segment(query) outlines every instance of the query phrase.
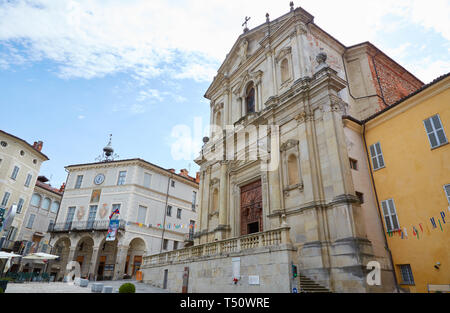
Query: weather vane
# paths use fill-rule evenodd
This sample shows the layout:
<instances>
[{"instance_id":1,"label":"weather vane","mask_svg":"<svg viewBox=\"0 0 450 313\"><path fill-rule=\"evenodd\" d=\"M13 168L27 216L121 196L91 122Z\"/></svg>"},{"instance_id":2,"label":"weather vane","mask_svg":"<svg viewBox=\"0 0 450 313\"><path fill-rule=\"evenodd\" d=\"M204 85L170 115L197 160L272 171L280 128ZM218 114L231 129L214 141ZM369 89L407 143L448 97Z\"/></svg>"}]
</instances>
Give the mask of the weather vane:
<instances>
[{"instance_id":1,"label":"weather vane","mask_svg":"<svg viewBox=\"0 0 450 313\"><path fill-rule=\"evenodd\" d=\"M114 150L111 145L112 143L112 134L110 134L109 137L109 141L107 145L103 149L103 153L96 158L96 161L103 162L108 162L113 161L118 158L119 158L119 155L115 154L114 151Z\"/></svg>"},{"instance_id":2,"label":"weather vane","mask_svg":"<svg viewBox=\"0 0 450 313\"><path fill-rule=\"evenodd\" d=\"M247 17L246 15L244 23L242 25L244 28L244 32L247 32L249 30L247 26L247 24L251 17Z\"/></svg>"}]
</instances>

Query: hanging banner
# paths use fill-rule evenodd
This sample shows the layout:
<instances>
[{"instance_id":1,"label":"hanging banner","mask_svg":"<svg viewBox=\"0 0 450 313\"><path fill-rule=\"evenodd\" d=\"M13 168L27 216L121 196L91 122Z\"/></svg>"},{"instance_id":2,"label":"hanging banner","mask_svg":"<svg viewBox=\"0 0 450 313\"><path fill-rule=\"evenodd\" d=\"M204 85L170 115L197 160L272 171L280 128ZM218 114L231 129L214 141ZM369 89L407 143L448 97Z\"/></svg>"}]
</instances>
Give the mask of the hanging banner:
<instances>
[{"instance_id":1,"label":"hanging banner","mask_svg":"<svg viewBox=\"0 0 450 313\"><path fill-rule=\"evenodd\" d=\"M116 235L119 228L119 226L120 220L116 219L117 220L110 220L109 226L108 228L108 232L105 240L108 241L113 241L116 239Z\"/></svg>"}]
</instances>

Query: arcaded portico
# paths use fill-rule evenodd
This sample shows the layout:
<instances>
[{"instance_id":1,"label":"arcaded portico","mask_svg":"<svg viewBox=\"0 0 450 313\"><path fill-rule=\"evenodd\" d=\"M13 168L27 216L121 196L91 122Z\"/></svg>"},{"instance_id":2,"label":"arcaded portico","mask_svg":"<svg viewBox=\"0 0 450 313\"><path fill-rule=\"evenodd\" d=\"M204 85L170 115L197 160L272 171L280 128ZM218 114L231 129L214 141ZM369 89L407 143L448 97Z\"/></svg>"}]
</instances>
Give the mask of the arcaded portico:
<instances>
[{"instance_id":1,"label":"arcaded portico","mask_svg":"<svg viewBox=\"0 0 450 313\"><path fill-rule=\"evenodd\" d=\"M62 280L66 273L66 266L71 261L77 261L80 265L80 273L81 277L93 280L121 279L125 274L133 277L141 265L142 259L146 252L146 242L140 237L132 237L128 238L122 235L114 241L106 241L102 234L79 233L77 236L60 235L55 237L52 243L54 247L53 253L60 256L60 260L50 261L48 272L56 276L56 280Z\"/></svg>"}]
</instances>

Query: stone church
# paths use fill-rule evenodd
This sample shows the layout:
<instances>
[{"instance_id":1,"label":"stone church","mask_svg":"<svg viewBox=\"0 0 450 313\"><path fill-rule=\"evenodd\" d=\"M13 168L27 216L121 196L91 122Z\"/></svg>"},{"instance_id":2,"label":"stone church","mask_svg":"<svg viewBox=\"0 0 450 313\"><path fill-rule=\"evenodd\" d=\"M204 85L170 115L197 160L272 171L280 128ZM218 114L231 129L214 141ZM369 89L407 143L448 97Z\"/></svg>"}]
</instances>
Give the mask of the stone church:
<instances>
[{"instance_id":1,"label":"stone church","mask_svg":"<svg viewBox=\"0 0 450 313\"><path fill-rule=\"evenodd\" d=\"M252 29L246 27L229 52L205 95L210 100L211 136L207 138L196 161L200 168L198 231L192 247L144 258L144 281L177 292L288 292L304 291L306 285L334 292L397 292L393 267L370 178L368 165L362 139L343 122L343 117L363 120L388 106L422 86L422 82L369 42L347 47L316 25L311 14L291 3L290 12L274 20L267 14L265 23ZM373 261L380 263L381 285L367 284L368 264Z\"/></svg>"}]
</instances>

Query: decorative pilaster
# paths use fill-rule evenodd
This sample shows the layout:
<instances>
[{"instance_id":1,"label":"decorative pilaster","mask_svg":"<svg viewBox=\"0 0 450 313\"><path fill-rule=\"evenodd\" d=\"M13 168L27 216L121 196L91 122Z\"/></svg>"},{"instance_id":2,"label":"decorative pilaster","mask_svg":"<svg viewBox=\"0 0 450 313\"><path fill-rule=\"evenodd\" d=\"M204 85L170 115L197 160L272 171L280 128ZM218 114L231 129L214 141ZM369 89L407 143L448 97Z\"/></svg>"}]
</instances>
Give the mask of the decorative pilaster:
<instances>
[{"instance_id":1,"label":"decorative pilaster","mask_svg":"<svg viewBox=\"0 0 450 313\"><path fill-rule=\"evenodd\" d=\"M221 161L220 177L219 206L219 228L225 228L227 225L227 193L228 177L227 172L228 162L224 161L222 163ZM221 230L221 234L223 235L223 233ZM221 237L220 239L225 239Z\"/></svg>"}]
</instances>

